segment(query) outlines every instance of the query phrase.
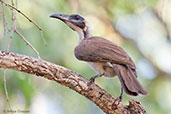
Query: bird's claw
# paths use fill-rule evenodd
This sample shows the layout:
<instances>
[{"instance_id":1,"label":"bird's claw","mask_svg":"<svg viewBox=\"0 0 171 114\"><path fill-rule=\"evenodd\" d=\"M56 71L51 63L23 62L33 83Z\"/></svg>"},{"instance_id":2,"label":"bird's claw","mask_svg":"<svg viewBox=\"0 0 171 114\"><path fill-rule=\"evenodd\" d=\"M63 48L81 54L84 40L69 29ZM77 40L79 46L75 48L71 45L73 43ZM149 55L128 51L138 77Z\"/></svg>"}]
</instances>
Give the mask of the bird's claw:
<instances>
[{"instance_id":1,"label":"bird's claw","mask_svg":"<svg viewBox=\"0 0 171 114\"><path fill-rule=\"evenodd\" d=\"M91 79L90 77L90 81L89 79L90 83L94 83L95 79L92 77Z\"/></svg>"},{"instance_id":2,"label":"bird's claw","mask_svg":"<svg viewBox=\"0 0 171 114\"><path fill-rule=\"evenodd\" d=\"M120 96L116 98L114 102L116 104L118 104L122 102L122 97Z\"/></svg>"}]
</instances>

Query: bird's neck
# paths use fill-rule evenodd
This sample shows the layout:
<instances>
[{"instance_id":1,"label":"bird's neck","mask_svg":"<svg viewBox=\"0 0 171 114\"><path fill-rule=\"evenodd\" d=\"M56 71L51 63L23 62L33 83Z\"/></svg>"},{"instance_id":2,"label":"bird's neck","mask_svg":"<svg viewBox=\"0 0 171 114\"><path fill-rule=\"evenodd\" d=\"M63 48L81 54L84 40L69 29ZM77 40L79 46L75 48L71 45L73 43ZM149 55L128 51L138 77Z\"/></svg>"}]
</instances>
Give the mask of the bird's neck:
<instances>
[{"instance_id":1,"label":"bird's neck","mask_svg":"<svg viewBox=\"0 0 171 114\"><path fill-rule=\"evenodd\" d=\"M80 42L84 39L92 37L92 32L90 27L88 26L84 29L86 30L81 30L81 29L78 31L77 31L79 38L79 42Z\"/></svg>"},{"instance_id":2,"label":"bird's neck","mask_svg":"<svg viewBox=\"0 0 171 114\"><path fill-rule=\"evenodd\" d=\"M86 28L83 32L84 36L84 40L86 38L88 38L92 37L92 32L90 27L89 26L87 27Z\"/></svg>"}]
</instances>

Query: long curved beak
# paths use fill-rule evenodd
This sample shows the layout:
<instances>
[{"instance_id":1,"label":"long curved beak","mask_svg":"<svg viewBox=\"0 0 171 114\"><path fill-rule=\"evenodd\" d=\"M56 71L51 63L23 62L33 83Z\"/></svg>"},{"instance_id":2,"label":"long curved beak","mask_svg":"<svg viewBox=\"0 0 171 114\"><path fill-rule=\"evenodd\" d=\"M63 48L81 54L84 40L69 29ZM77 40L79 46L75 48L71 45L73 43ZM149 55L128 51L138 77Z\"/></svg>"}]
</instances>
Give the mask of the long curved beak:
<instances>
[{"instance_id":1,"label":"long curved beak","mask_svg":"<svg viewBox=\"0 0 171 114\"><path fill-rule=\"evenodd\" d=\"M66 22L64 21L69 21L69 15L63 14L53 14L48 17L54 18L61 19L59 20Z\"/></svg>"}]
</instances>

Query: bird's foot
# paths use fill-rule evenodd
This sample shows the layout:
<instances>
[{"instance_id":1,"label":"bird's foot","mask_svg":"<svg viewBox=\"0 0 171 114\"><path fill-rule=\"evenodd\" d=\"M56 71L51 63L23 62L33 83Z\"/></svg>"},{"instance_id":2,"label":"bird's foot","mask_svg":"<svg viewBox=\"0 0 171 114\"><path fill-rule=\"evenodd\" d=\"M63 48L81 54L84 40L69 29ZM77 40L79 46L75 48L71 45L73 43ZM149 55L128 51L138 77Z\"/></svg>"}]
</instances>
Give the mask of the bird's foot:
<instances>
[{"instance_id":1,"label":"bird's foot","mask_svg":"<svg viewBox=\"0 0 171 114\"><path fill-rule=\"evenodd\" d=\"M92 76L89 81L91 82L89 83L94 83L95 80Z\"/></svg>"},{"instance_id":2,"label":"bird's foot","mask_svg":"<svg viewBox=\"0 0 171 114\"><path fill-rule=\"evenodd\" d=\"M115 105L119 105L122 101L122 96L121 98L120 96L116 98L114 102Z\"/></svg>"},{"instance_id":3,"label":"bird's foot","mask_svg":"<svg viewBox=\"0 0 171 114\"><path fill-rule=\"evenodd\" d=\"M123 87L121 87L120 95L117 97L115 101L122 102L123 91Z\"/></svg>"},{"instance_id":4,"label":"bird's foot","mask_svg":"<svg viewBox=\"0 0 171 114\"><path fill-rule=\"evenodd\" d=\"M122 100L122 98L120 96L116 98L112 105L112 109L115 110L117 109Z\"/></svg>"},{"instance_id":5,"label":"bird's foot","mask_svg":"<svg viewBox=\"0 0 171 114\"><path fill-rule=\"evenodd\" d=\"M91 82L89 83L94 83L96 78L100 77L101 75L98 74L96 75L92 77L91 77L89 81Z\"/></svg>"},{"instance_id":6,"label":"bird's foot","mask_svg":"<svg viewBox=\"0 0 171 114\"><path fill-rule=\"evenodd\" d=\"M115 99L115 101L122 102L122 96L121 95L119 96Z\"/></svg>"},{"instance_id":7,"label":"bird's foot","mask_svg":"<svg viewBox=\"0 0 171 114\"><path fill-rule=\"evenodd\" d=\"M10 52L6 50L7 51L2 51L0 52L7 54L8 56Z\"/></svg>"}]
</instances>

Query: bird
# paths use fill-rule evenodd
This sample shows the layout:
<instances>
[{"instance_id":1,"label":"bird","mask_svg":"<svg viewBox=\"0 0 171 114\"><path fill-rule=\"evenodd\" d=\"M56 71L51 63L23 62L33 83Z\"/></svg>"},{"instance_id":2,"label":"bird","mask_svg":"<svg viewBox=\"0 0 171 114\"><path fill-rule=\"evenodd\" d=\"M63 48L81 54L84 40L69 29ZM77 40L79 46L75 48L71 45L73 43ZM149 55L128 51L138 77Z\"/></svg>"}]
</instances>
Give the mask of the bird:
<instances>
[{"instance_id":1,"label":"bird","mask_svg":"<svg viewBox=\"0 0 171 114\"><path fill-rule=\"evenodd\" d=\"M123 91L127 94L131 96L136 96L140 94L144 95L148 95L146 90L140 83L137 78L136 67L133 61L129 55L119 46L112 42L104 38L96 36L93 36L90 24L89 23L85 18L77 14L53 14L49 17L58 19L62 21L70 28L78 33L79 41L79 42L74 51L75 56L78 60L87 62L90 67L98 73L94 76L90 78L90 83L94 83L95 79L102 76L109 77L113 77L118 76L119 79L121 84L121 88L120 95L116 98L121 101L123 95Z\"/></svg>"}]
</instances>

